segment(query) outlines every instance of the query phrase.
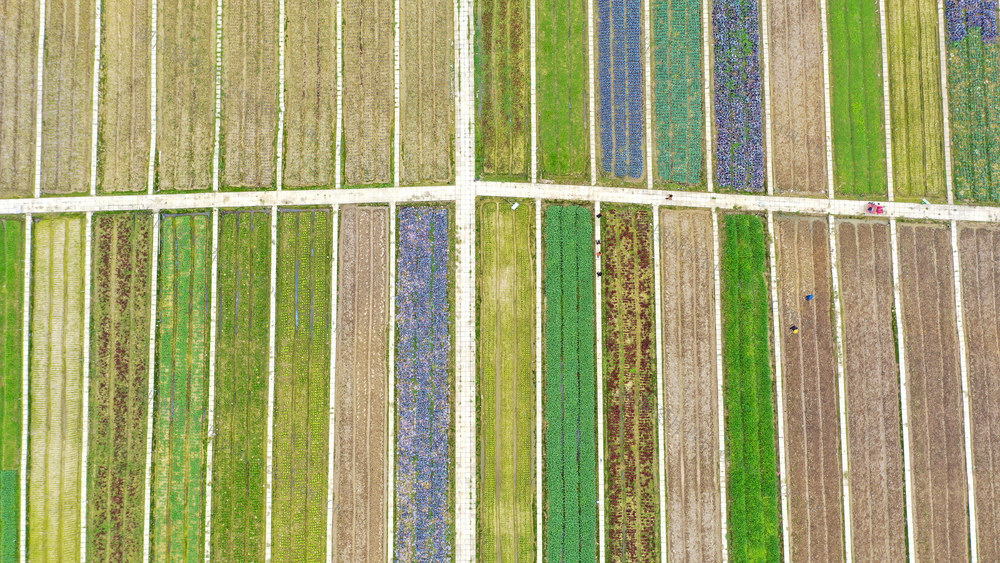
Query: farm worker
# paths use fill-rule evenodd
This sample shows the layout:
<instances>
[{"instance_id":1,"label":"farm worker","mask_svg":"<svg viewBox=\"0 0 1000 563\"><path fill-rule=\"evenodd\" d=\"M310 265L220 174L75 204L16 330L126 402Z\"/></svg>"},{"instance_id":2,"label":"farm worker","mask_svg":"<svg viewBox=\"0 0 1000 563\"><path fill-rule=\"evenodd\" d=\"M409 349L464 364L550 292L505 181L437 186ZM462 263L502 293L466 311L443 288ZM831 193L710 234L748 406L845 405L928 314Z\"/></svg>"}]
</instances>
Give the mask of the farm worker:
<instances>
[{"instance_id":1,"label":"farm worker","mask_svg":"<svg viewBox=\"0 0 1000 563\"><path fill-rule=\"evenodd\" d=\"M601 251L598 251L597 253L597 257L601 257L602 255Z\"/></svg>"},{"instance_id":2,"label":"farm worker","mask_svg":"<svg viewBox=\"0 0 1000 563\"><path fill-rule=\"evenodd\" d=\"M796 325L792 325L790 328L792 334L797 334L799 333L799 329Z\"/></svg>"},{"instance_id":3,"label":"farm worker","mask_svg":"<svg viewBox=\"0 0 1000 563\"><path fill-rule=\"evenodd\" d=\"M814 299L814 294L809 294L805 297L806 301L810 301Z\"/></svg>"},{"instance_id":4,"label":"farm worker","mask_svg":"<svg viewBox=\"0 0 1000 563\"><path fill-rule=\"evenodd\" d=\"M597 271L597 276L600 277L602 276L602 272L601 271Z\"/></svg>"}]
</instances>

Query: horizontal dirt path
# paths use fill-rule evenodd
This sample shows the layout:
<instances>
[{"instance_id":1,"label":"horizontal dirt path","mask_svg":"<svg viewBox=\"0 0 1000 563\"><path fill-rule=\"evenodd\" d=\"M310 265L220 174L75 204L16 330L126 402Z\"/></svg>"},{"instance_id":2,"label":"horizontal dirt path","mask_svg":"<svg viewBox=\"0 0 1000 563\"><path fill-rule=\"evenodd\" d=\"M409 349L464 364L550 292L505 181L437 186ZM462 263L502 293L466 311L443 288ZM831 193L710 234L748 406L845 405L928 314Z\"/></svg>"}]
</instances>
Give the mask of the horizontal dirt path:
<instances>
[{"instance_id":1,"label":"horizontal dirt path","mask_svg":"<svg viewBox=\"0 0 1000 563\"><path fill-rule=\"evenodd\" d=\"M37 43L39 8L38 2L12 0L0 3L0 34L3 38L3 44L0 50L0 197L23 197L33 194L34 173L37 70Z\"/></svg>"}]
</instances>

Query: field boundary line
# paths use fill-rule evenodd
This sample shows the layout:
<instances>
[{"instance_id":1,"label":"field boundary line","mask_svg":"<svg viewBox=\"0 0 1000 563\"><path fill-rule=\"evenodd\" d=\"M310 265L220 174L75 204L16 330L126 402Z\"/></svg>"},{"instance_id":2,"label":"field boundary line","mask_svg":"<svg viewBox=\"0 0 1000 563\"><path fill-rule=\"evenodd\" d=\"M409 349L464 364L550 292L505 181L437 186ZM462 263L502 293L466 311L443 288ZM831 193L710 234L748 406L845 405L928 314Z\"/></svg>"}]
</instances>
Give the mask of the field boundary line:
<instances>
[{"instance_id":1,"label":"field boundary line","mask_svg":"<svg viewBox=\"0 0 1000 563\"><path fill-rule=\"evenodd\" d=\"M725 425L725 407L724 400L721 297L721 271L719 227L717 209L713 208L711 212L713 233L713 261L716 363L717 395L719 452L720 500L721 542L722 559L723 563L729 560L727 535L728 531L726 458Z\"/></svg>"},{"instance_id":2,"label":"field boundary line","mask_svg":"<svg viewBox=\"0 0 1000 563\"><path fill-rule=\"evenodd\" d=\"M33 216L29 213L25 218L25 246L22 315L22 338L21 423L20 482L19 529L18 533L19 547L19 562L25 563L27 548L26 523L27 510L28 432L30 356L30 322L31 304L32 244Z\"/></svg>"},{"instance_id":3,"label":"field boundary line","mask_svg":"<svg viewBox=\"0 0 1000 563\"><path fill-rule=\"evenodd\" d=\"M213 209L212 220L213 224L212 237L212 255L210 301L209 359L208 408L207 421L208 425L206 451L205 525L204 532L204 563L211 563L211 526L215 422L214 418L215 404L216 343L218 319L218 279L219 229L219 209Z\"/></svg>"},{"instance_id":4,"label":"field boundary line","mask_svg":"<svg viewBox=\"0 0 1000 563\"><path fill-rule=\"evenodd\" d=\"M595 305L596 319L596 356L595 360L596 370L597 410L597 437L598 445L597 449L598 469L598 513L599 535L598 539L600 563L604 563L606 559L606 540L605 505L604 501L605 493L604 416L603 381L603 335L602 284L599 276L595 284L596 301ZM601 201L594 201L595 211L595 232L597 241L601 241L601 219L596 216L601 214ZM595 265L598 273L602 272L602 258L599 254L595 259Z\"/></svg>"},{"instance_id":5,"label":"field boundary line","mask_svg":"<svg viewBox=\"0 0 1000 563\"><path fill-rule=\"evenodd\" d=\"M458 256L456 268L456 329L455 380L455 492L456 562L474 561L476 554L476 439L476 387L475 292L476 241L475 198L474 189L461 192L456 191L456 238Z\"/></svg>"},{"instance_id":6,"label":"field boundary line","mask_svg":"<svg viewBox=\"0 0 1000 563\"><path fill-rule=\"evenodd\" d=\"M157 81L158 1L151 0L150 55L150 140L149 159L147 175L147 194L153 194L155 187L155 165L157 130L157 107L158 102ZM148 539L144 539L144 543L148 543ZM148 551L144 556L148 558Z\"/></svg>"},{"instance_id":7,"label":"field boundary line","mask_svg":"<svg viewBox=\"0 0 1000 563\"><path fill-rule=\"evenodd\" d=\"M342 185L342 165L341 161L343 133L342 129L343 119L342 115L343 99L343 71L342 66L343 62L342 43L343 32L342 9L343 0L336 0L335 46L336 52L336 106L334 152L334 187L339 189Z\"/></svg>"},{"instance_id":8,"label":"field boundary line","mask_svg":"<svg viewBox=\"0 0 1000 563\"><path fill-rule=\"evenodd\" d=\"M212 192L219 192L220 175L221 133L221 93L222 71L222 24L223 0L216 0L216 44L215 67L215 100L214 123L213 158L212 181ZM208 559L208 553L206 549L206 562Z\"/></svg>"},{"instance_id":9,"label":"field boundary line","mask_svg":"<svg viewBox=\"0 0 1000 563\"><path fill-rule=\"evenodd\" d=\"M270 233L270 281L269 294L268 381L267 434L265 510L265 561L271 561L272 557L273 495L273 448L274 426L275 378L276 305L278 208L274 205L270 211L271 218Z\"/></svg>"},{"instance_id":10,"label":"field boundary line","mask_svg":"<svg viewBox=\"0 0 1000 563\"><path fill-rule=\"evenodd\" d=\"M594 36L595 25L594 20L594 0L587 0L588 65L588 109L589 129L590 185L594 187L597 183L596 129L595 96L595 62L594 51L595 47Z\"/></svg>"},{"instance_id":11,"label":"field boundary line","mask_svg":"<svg viewBox=\"0 0 1000 563\"><path fill-rule=\"evenodd\" d=\"M155 397L156 354L156 341L158 305L158 281L160 238L160 214L156 211L152 211L152 239L150 317L148 362L147 403L145 475L144 488L143 551L143 561L148 563L150 548L151 493L152 467L153 430Z\"/></svg>"},{"instance_id":12,"label":"field boundary line","mask_svg":"<svg viewBox=\"0 0 1000 563\"><path fill-rule=\"evenodd\" d=\"M542 402L542 381L544 377L542 368L542 263L544 259L541 240L542 232L542 202L541 198L535 198L535 249L536 253L535 268L536 281L535 304L535 401L536 405L535 412L536 419L535 428L536 472L535 476L536 488L536 563L542 563L544 551L543 520L542 467L542 419L543 415Z\"/></svg>"},{"instance_id":13,"label":"field boundary line","mask_svg":"<svg viewBox=\"0 0 1000 563\"><path fill-rule=\"evenodd\" d=\"M386 494L387 512L386 561L393 561L394 533L395 453L396 434L395 423L396 402L395 387L395 342L396 338L395 307L396 291L395 287L396 275L396 219L397 211L395 202L390 202L388 226L389 232L389 247L388 272L389 276L388 333L388 361L387 372L388 378L387 401L388 414L387 419L388 426L387 439L387 489Z\"/></svg>"},{"instance_id":14,"label":"field boundary line","mask_svg":"<svg viewBox=\"0 0 1000 563\"><path fill-rule=\"evenodd\" d=\"M772 120L770 83L769 26L767 0L759 0L760 6L761 56L762 67L764 118L764 129L766 160L766 192L769 196L774 194L772 141ZM786 533L786 547L787 545L787 531Z\"/></svg>"},{"instance_id":15,"label":"field boundary line","mask_svg":"<svg viewBox=\"0 0 1000 563\"><path fill-rule=\"evenodd\" d=\"M711 94L712 78L713 78L711 60L714 28L711 16L711 0L702 0L702 12L703 82L705 137L706 186L708 192L714 192L713 147L713 107ZM728 556L728 549L723 541L723 556L724 561ZM717 218L712 221L717 223ZM715 213L713 209L713 218Z\"/></svg>"},{"instance_id":16,"label":"field boundary line","mask_svg":"<svg viewBox=\"0 0 1000 563\"><path fill-rule=\"evenodd\" d=\"M86 212L85 247L84 300L83 341L83 381L82 414L82 442L80 486L80 555L81 561L85 562L87 558L87 516L88 476L89 430L89 408L91 323L92 279L92 269L93 255L92 251L93 231L93 212Z\"/></svg>"},{"instance_id":17,"label":"field boundary line","mask_svg":"<svg viewBox=\"0 0 1000 563\"><path fill-rule=\"evenodd\" d=\"M394 0L394 7L394 115L393 138L393 186L400 186L400 136L401 132L400 113L400 6L401 0Z\"/></svg>"},{"instance_id":18,"label":"field boundary line","mask_svg":"<svg viewBox=\"0 0 1000 563\"><path fill-rule=\"evenodd\" d=\"M957 339L960 353L960 368L962 388L962 398L964 422L963 427L966 471L968 490L969 533L971 560L974 563L978 560L978 540L975 487L975 475L973 469L971 429L970 396L966 334L964 327L964 306L962 288L962 280L958 241L958 226L955 221L951 221L950 228L952 251L955 296L956 312Z\"/></svg>"},{"instance_id":19,"label":"field boundary line","mask_svg":"<svg viewBox=\"0 0 1000 563\"><path fill-rule=\"evenodd\" d=\"M44 58L46 15L46 0L39 0L39 20L37 48L35 107L35 150L34 161L35 167L33 196L37 198L41 197L41 159L43 112ZM22 562L25 552L22 548Z\"/></svg>"},{"instance_id":20,"label":"field boundary line","mask_svg":"<svg viewBox=\"0 0 1000 563\"><path fill-rule=\"evenodd\" d=\"M653 209L654 291L655 298L654 307L654 314L656 347L657 409L658 435L658 491L660 511L659 517L660 541L660 556L662 562L667 562L667 524L665 438L664 434L665 422L665 405L663 393L663 333L662 329L663 317L661 308L662 284L661 278L660 217L661 206L654 204Z\"/></svg>"},{"instance_id":21,"label":"field boundary line","mask_svg":"<svg viewBox=\"0 0 1000 563\"><path fill-rule=\"evenodd\" d=\"M538 148L537 135L537 71L536 58L537 54L536 43L536 0L529 0L529 15L530 35L529 39L530 59L530 112L531 134L530 138L531 148L531 168L530 172L531 183L537 183L538 179L537 160L537 152Z\"/></svg>"},{"instance_id":22,"label":"field boundary line","mask_svg":"<svg viewBox=\"0 0 1000 563\"><path fill-rule=\"evenodd\" d=\"M286 18L286 0L279 0L278 33L278 111L277 118L278 122L276 136L276 159L275 180L276 190L283 190L284 151L285 107L286 98L285 93L285 59L286 37L285 28L287 23Z\"/></svg>"},{"instance_id":23,"label":"field boundary line","mask_svg":"<svg viewBox=\"0 0 1000 563\"><path fill-rule=\"evenodd\" d=\"M331 210L332 249L331 256L331 309L330 314L331 336L331 345L329 375L328 439L327 507L326 538L326 563L333 563L333 549L334 481L335 410L336 380L338 291L338 248L339 226L339 205L334 204Z\"/></svg>"},{"instance_id":24,"label":"field boundary line","mask_svg":"<svg viewBox=\"0 0 1000 563\"><path fill-rule=\"evenodd\" d=\"M92 196L97 195L98 137L99 104L100 96L100 69L102 29L102 6L103 0L95 0L94 58L92 72L92 104L91 117L90 192Z\"/></svg>"},{"instance_id":25,"label":"field boundary line","mask_svg":"<svg viewBox=\"0 0 1000 563\"><path fill-rule=\"evenodd\" d=\"M781 559L786 563L790 562L789 517L789 504L787 488L786 471L787 466L784 439L785 434L784 425L784 408L781 345L781 322L777 283L777 261L775 240L777 235L774 224L773 211L768 210L767 216L769 255L769 274L772 315L773 319L772 323L774 339L774 371L776 395L779 461L779 472L781 515L781 530L784 548Z\"/></svg>"},{"instance_id":26,"label":"field boundary line","mask_svg":"<svg viewBox=\"0 0 1000 563\"><path fill-rule=\"evenodd\" d=\"M950 122L950 114L947 69L947 50L945 38L945 25L944 4L943 0L937 0L939 53L941 88L941 94L943 126L943 146L945 166L945 174L947 203L954 204L954 192L952 168ZM973 550L973 560L976 559L975 550Z\"/></svg>"},{"instance_id":27,"label":"field boundary line","mask_svg":"<svg viewBox=\"0 0 1000 563\"><path fill-rule=\"evenodd\" d=\"M819 0L821 23L822 49L821 56L822 60L824 95L825 141L825 150L827 170L827 182L828 200L835 197L834 184L832 132L831 102L829 60L830 56L828 24L828 0ZM850 561L850 554L846 560Z\"/></svg>"},{"instance_id":28,"label":"field boundary line","mask_svg":"<svg viewBox=\"0 0 1000 563\"><path fill-rule=\"evenodd\" d=\"M649 11L650 0L646 0L642 2L644 14L644 30L643 34L644 50L644 90L645 128L644 132L646 156L645 165L647 178L646 185L648 189L653 189L653 167L652 163L653 157L652 124L652 106L651 102L652 92L651 85L652 81L651 64L651 33Z\"/></svg>"},{"instance_id":29,"label":"field boundary line","mask_svg":"<svg viewBox=\"0 0 1000 563\"><path fill-rule=\"evenodd\" d=\"M887 187L887 199L890 203L894 200L893 161L890 101L889 74L888 49L887 45L888 39L886 9L886 0L878 0L878 7L880 22L880 38L882 61L883 105L883 113L885 132ZM913 554L911 549L911 561Z\"/></svg>"},{"instance_id":30,"label":"field boundary line","mask_svg":"<svg viewBox=\"0 0 1000 563\"><path fill-rule=\"evenodd\" d=\"M455 82L458 86L456 94L456 145L455 152L456 174L455 173L456 185L462 185L474 181L476 168L474 148L475 132L475 74L473 66L474 54L469 52L472 41L471 22L473 11L473 0L455 0L456 8L455 28L456 72Z\"/></svg>"}]
</instances>

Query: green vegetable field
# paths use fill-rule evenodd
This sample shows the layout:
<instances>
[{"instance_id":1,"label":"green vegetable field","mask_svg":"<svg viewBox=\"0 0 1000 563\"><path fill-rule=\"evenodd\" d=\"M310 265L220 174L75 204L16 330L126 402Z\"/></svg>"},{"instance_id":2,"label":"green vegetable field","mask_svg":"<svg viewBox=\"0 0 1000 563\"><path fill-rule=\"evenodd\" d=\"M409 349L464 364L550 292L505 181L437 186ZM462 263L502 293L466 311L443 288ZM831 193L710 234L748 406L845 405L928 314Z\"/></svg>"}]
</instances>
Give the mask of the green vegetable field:
<instances>
[{"instance_id":1,"label":"green vegetable field","mask_svg":"<svg viewBox=\"0 0 1000 563\"><path fill-rule=\"evenodd\" d=\"M776 561L780 559L777 470L772 389L766 238L762 219L756 215L725 215L721 268L722 272L723 368L729 505L728 510L730 558L743 561Z\"/></svg>"},{"instance_id":2,"label":"green vegetable field","mask_svg":"<svg viewBox=\"0 0 1000 563\"><path fill-rule=\"evenodd\" d=\"M956 199L996 202L1000 201L1000 45L995 39L990 42L984 41L981 28L971 28L962 40L948 42L948 80L954 188Z\"/></svg>"},{"instance_id":3,"label":"green vegetable field","mask_svg":"<svg viewBox=\"0 0 1000 563\"><path fill-rule=\"evenodd\" d=\"M204 516L208 397L208 377L210 314L212 219L210 213L162 215L157 300L157 349L151 479L150 557L157 561L185 559L190 561L204 559Z\"/></svg>"},{"instance_id":4,"label":"green vegetable field","mask_svg":"<svg viewBox=\"0 0 1000 563\"><path fill-rule=\"evenodd\" d=\"M21 404L23 293L25 226L24 220L18 217L0 217L0 341L0 428L0 539L0 562L18 561L19 551L20 470L22 417Z\"/></svg>"},{"instance_id":5,"label":"green vegetable field","mask_svg":"<svg viewBox=\"0 0 1000 563\"><path fill-rule=\"evenodd\" d=\"M507 200L484 200L477 204L477 297L478 301L477 390L477 501L477 558L482 561L528 561L535 559L535 491L534 466L535 390L534 384L535 226L535 208L533 202L525 199L515 211Z\"/></svg>"},{"instance_id":6,"label":"green vegetable field","mask_svg":"<svg viewBox=\"0 0 1000 563\"><path fill-rule=\"evenodd\" d=\"M276 308L273 497L273 520L272 535L274 561L302 561L319 557L326 550L326 536L329 416L331 256L331 212L325 209L280 212L278 223L278 252Z\"/></svg>"},{"instance_id":7,"label":"green vegetable field","mask_svg":"<svg viewBox=\"0 0 1000 563\"><path fill-rule=\"evenodd\" d=\"M592 561L596 559L597 522L595 328L594 220L591 209L575 205L566 206L552 205L545 209L544 235L545 255L545 346L544 439L545 551L549 561Z\"/></svg>"},{"instance_id":8,"label":"green vegetable field","mask_svg":"<svg viewBox=\"0 0 1000 563\"><path fill-rule=\"evenodd\" d=\"M837 194L859 196L886 196L887 182L880 20L877 3L866 0L830 0L828 4L830 89L832 129L834 187Z\"/></svg>"},{"instance_id":9,"label":"green vegetable field","mask_svg":"<svg viewBox=\"0 0 1000 563\"><path fill-rule=\"evenodd\" d=\"M270 257L270 214L264 210L224 212L220 217L218 272L218 326L215 383L215 435L214 445L212 527L212 557L219 560L244 561L264 559L265 483L267 445Z\"/></svg>"}]
</instances>

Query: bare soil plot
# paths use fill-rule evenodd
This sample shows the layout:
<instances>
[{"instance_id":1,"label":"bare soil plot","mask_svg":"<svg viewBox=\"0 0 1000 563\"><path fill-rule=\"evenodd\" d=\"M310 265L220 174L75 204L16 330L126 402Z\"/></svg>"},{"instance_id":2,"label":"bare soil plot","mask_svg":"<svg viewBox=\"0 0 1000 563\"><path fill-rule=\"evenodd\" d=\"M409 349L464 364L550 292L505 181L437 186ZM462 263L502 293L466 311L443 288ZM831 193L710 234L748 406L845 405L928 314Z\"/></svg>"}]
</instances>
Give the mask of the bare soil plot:
<instances>
[{"instance_id":1,"label":"bare soil plot","mask_svg":"<svg viewBox=\"0 0 1000 563\"><path fill-rule=\"evenodd\" d=\"M29 529L25 551L28 560L52 560L74 561L80 557L80 485L82 452L84 303L85 220L80 216L43 218L34 224L32 287L31 340L29 385L29 428L27 525Z\"/></svg>"},{"instance_id":2,"label":"bare soil plot","mask_svg":"<svg viewBox=\"0 0 1000 563\"><path fill-rule=\"evenodd\" d=\"M900 223L898 236L902 306L902 325L907 367L911 464L914 521L909 523L914 529L916 557L920 560L964 561L969 559L968 502L964 442L963 413L950 233L946 227L934 224Z\"/></svg>"},{"instance_id":3,"label":"bare soil plot","mask_svg":"<svg viewBox=\"0 0 1000 563\"><path fill-rule=\"evenodd\" d=\"M4 1L0 6L0 80L0 197L30 196L33 192L35 144L35 90L37 83L37 42L39 2Z\"/></svg>"},{"instance_id":4,"label":"bare soil plot","mask_svg":"<svg viewBox=\"0 0 1000 563\"><path fill-rule=\"evenodd\" d=\"M366 207L344 206L341 210L339 250L336 399L335 409L334 512L333 548L339 561L384 561L386 542L387 422L388 342L388 259L388 227L390 218L387 207Z\"/></svg>"},{"instance_id":5,"label":"bare soil plot","mask_svg":"<svg viewBox=\"0 0 1000 563\"><path fill-rule=\"evenodd\" d=\"M278 0L228 0L224 5L222 21L222 139L221 184L227 188L267 188L274 184L278 89Z\"/></svg>"},{"instance_id":6,"label":"bare soil plot","mask_svg":"<svg viewBox=\"0 0 1000 563\"><path fill-rule=\"evenodd\" d=\"M400 180L401 184L446 183L453 177L454 135L455 128L454 61L454 3L450 0L401 0L400 39Z\"/></svg>"},{"instance_id":7,"label":"bare soil plot","mask_svg":"<svg viewBox=\"0 0 1000 563\"><path fill-rule=\"evenodd\" d=\"M860 561L901 561L907 557L904 499L903 465L899 386L893 320L893 299L889 227L883 222L843 220L837 223L837 237L845 355L847 421L853 557Z\"/></svg>"},{"instance_id":8,"label":"bare soil plot","mask_svg":"<svg viewBox=\"0 0 1000 563\"><path fill-rule=\"evenodd\" d=\"M313 0L286 1L285 111L285 153L283 185L287 187L332 187L334 180L336 97L336 3Z\"/></svg>"},{"instance_id":9,"label":"bare soil plot","mask_svg":"<svg viewBox=\"0 0 1000 563\"><path fill-rule=\"evenodd\" d=\"M46 3L44 72L44 87L42 105L41 190L48 194L84 193L89 191L92 135L92 115L95 7L94 0L53 0Z\"/></svg>"},{"instance_id":10,"label":"bare soil plot","mask_svg":"<svg viewBox=\"0 0 1000 563\"><path fill-rule=\"evenodd\" d=\"M789 464L787 470L789 513L786 517L790 528L790 556L797 560L836 560L844 558L840 459L839 452L839 418L836 363L832 322L829 238L827 221L823 218L784 216L776 219L777 268L780 318L779 331L796 324L801 331L797 334L786 334L781 359L784 376L785 447ZM808 294L815 295L813 300L805 301Z\"/></svg>"},{"instance_id":11,"label":"bare soil plot","mask_svg":"<svg viewBox=\"0 0 1000 563\"><path fill-rule=\"evenodd\" d=\"M711 213L706 210L679 211L663 209L660 215L660 222L664 405L666 421L665 449L669 558L673 560L721 560L721 531L719 457L718 381L715 333L713 238Z\"/></svg>"},{"instance_id":12,"label":"bare soil plot","mask_svg":"<svg viewBox=\"0 0 1000 563\"><path fill-rule=\"evenodd\" d=\"M823 38L821 31L820 3L815 0L775 0L769 4L768 26L770 42L771 128L775 190L787 193L825 194L827 190L823 62Z\"/></svg>"},{"instance_id":13,"label":"bare soil plot","mask_svg":"<svg viewBox=\"0 0 1000 563\"><path fill-rule=\"evenodd\" d=\"M983 562L1000 560L1000 380L996 377L1000 367L1000 299L996 291L1000 283L1000 231L994 227L979 225L961 225L959 232L959 247L962 272L964 325L968 356L968 373L971 402L970 406L974 478L976 489L975 505L978 536L978 555Z\"/></svg>"},{"instance_id":14,"label":"bare soil plot","mask_svg":"<svg viewBox=\"0 0 1000 563\"><path fill-rule=\"evenodd\" d=\"M343 105L344 185L353 186L372 184L390 184L393 180L392 160L394 117L394 3L375 0L348 0L343 3Z\"/></svg>"},{"instance_id":15,"label":"bare soil plot","mask_svg":"<svg viewBox=\"0 0 1000 563\"><path fill-rule=\"evenodd\" d=\"M158 4L157 75L157 187L161 190L206 190L211 188L214 143L215 81L215 25L216 5L213 0L156 0Z\"/></svg>"},{"instance_id":16,"label":"bare soil plot","mask_svg":"<svg viewBox=\"0 0 1000 563\"><path fill-rule=\"evenodd\" d=\"M106 0L102 5L101 95L99 103L99 148L98 189L103 192L141 192L147 190L150 132L150 48L151 2L157 0Z\"/></svg>"}]
</instances>

